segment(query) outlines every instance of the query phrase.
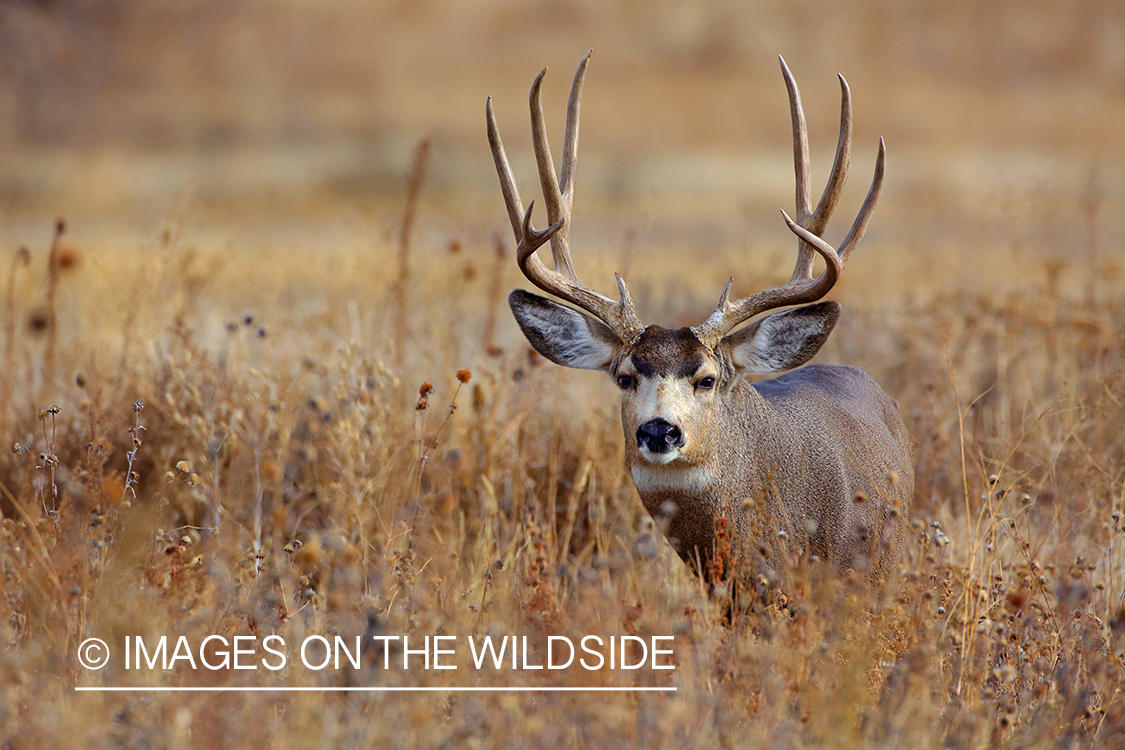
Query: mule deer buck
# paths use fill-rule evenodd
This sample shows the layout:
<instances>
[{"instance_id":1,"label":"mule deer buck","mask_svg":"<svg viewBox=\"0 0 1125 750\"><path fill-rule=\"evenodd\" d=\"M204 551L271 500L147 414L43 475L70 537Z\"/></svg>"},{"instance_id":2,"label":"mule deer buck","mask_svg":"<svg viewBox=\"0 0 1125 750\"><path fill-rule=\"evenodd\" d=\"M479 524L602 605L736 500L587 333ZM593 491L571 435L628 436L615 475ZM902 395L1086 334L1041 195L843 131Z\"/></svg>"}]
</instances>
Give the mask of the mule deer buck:
<instances>
[{"instance_id":1,"label":"mule deer buck","mask_svg":"<svg viewBox=\"0 0 1125 750\"><path fill-rule=\"evenodd\" d=\"M796 220L782 212L787 228L798 237L797 264L788 283L732 302L728 282L711 317L696 327L671 329L641 324L623 278L616 274L618 300L609 299L583 284L575 273L568 242L575 183L580 103L589 52L578 67L569 99L560 176L556 176L542 115L540 92L545 70L535 79L530 95L533 146L550 226L540 232L530 223L534 202L524 210L498 130L490 99L486 107L488 137L517 246L517 264L530 283L575 307L521 290L512 291L508 301L522 332L537 351L560 366L606 371L621 389L626 462L645 507L662 528L679 555L707 581L726 574L716 546L730 544L731 555L757 574L755 584L781 582L787 560L816 558L866 573L868 582L882 581L897 563L913 488L912 447L894 401L864 372L853 367L815 365L753 384L744 375L781 372L802 366L816 354L838 319L840 304L821 300L833 287L868 225L882 186L886 151L880 138L874 178L862 208L838 250L821 238L843 188L849 162L852 121L849 87L841 75L841 129L833 167L820 202L812 209L806 125L798 89L784 59L780 60L791 107L796 179ZM535 254L549 240L555 269L548 269ZM802 304L740 327L762 312ZM817 254L824 260L825 270L814 279L811 271Z\"/></svg>"}]
</instances>

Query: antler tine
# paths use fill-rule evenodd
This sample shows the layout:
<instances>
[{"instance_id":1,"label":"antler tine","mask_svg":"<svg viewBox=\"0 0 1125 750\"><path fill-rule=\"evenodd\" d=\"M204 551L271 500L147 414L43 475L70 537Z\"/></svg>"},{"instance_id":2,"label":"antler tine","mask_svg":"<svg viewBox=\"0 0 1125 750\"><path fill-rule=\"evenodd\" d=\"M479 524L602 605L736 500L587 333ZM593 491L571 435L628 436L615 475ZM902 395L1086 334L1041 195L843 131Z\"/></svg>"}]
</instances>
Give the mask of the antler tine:
<instances>
[{"instance_id":1,"label":"antler tine","mask_svg":"<svg viewBox=\"0 0 1125 750\"><path fill-rule=\"evenodd\" d=\"M819 236L824 231L842 192L846 180L849 163L852 128L852 114L850 90L843 76L839 76L841 88L841 109L840 132L832 170L824 190L815 210L811 206L811 173L806 122L798 88L795 79L783 58L779 58L789 98L793 131L793 142L797 223ZM813 248L799 239L797 259L790 282L812 279Z\"/></svg>"},{"instance_id":2,"label":"antler tine","mask_svg":"<svg viewBox=\"0 0 1125 750\"><path fill-rule=\"evenodd\" d=\"M583 58L576 72L569 97L564 142L563 162L560 179L560 184L566 215L570 215L573 204L576 172L581 98L584 84L584 78L593 50L589 50Z\"/></svg>"},{"instance_id":3,"label":"antler tine","mask_svg":"<svg viewBox=\"0 0 1125 750\"><path fill-rule=\"evenodd\" d=\"M486 107L489 140L507 209L517 241L517 262L524 275L537 287L585 310L606 324L624 342L633 343L644 330L623 280L616 276L620 299L615 302L589 288L579 280L572 263L568 241L570 216L573 203L576 169L580 106L584 77L592 51L583 58L575 76L568 103L561 181L556 177L541 106L541 89L546 67L535 79L529 97L534 151L550 227L541 231L535 230L531 223L534 200L524 212L499 134L490 99ZM548 269L537 257L536 250L549 240L552 245L554 269Z\"/></svg>"},{"instance_id":4,"label":"antler tine","mask_svg":"<svg viewBox=\"0 0 1125 750\"><path fill-rule=\"evenodd\" d=\"M535 253L537 249L554 236L563 228L565 222L561 219L546 229L541 231L535 230L531 223L531 219L535 203L534 199L528 206L523 218L521 228L522 236L517 246L517 262L522 269L529 258L537 260Z\"/></svg>"},{"instance_id":5,"label":"antler tine","mask_svg":"<svg viewBox=\"0 0 1125 750\"><path fill-rule=\"evenodd\" d=\"M490 97L486 101L486 115L488 136L506 207L517 243L517 261L522 270L529 257L534 258L535 251L560 231L565 224L564 220L559 220L543 231L536 231L530 223L535 201L530 202L525 213L519 194L501 139Z\"/></svg>"},{"instance_id":6,"label":"antler tine","mask_svg":"<svg viewBox=\"0 0 1125 750\"><path fill-rule=\"evenodd\" d=\"M522 230L524 218L524 213L519 193L499 132L490 96L486 101L486 110L487 132L490 147L501 186L506 208L517 243L522 242L523 236Z\"/></svg>"},{"instance_id":7,"label":"antler tine","mask_svg":"<svg viewBox=\"0 0 1125 750\"><path fill-rule=\"evenodd\" d=\"M813 234L820 236L826 227L842 193L845 184L850 163L850 153L852 133L852 111L850 90L846 80L842 75L838 75L841 88L841 107L840 130L832 171L820 200L807 227Z\"/></svg>"},{"instance_id":8,"label":"antler tine","mask_svg":"<svg viewBox=\"0 0 1125 750\"><path fill-rule=\"evenodd\" d=\"M784 300L781 304L790 305L816 301L828 293L835 284L843 268L843 261L838 251L820 237L796 223L782 210L782 215L789 229L804 243L824 258L826 265L825 271L814 280L808 279L805 284L794 286L792 282L777 290L785 293ZM770 305L754 310L753 314L777 305Z\"/></svg>"},{"instance_id":9,"label":"antler tine","mask_svg":"<svg viewBox=\"0 0 1125 750\"><path fill-rule=\"evenodd\" d=\"M842 263L846 263L851 252L863 237L872 214L880 196L885 172L886 151L884 139L880 137L874 175L870 188L858 215L840 247L838 252Z\"/></svg>"},{"instance_id":10,"label":"antler tine","mask_svg":"<svg viewBox=\"0 0 1125 750\"><path fill-rule=\"evenodd\" d=\"M789 98L793 133L793 152L794 156L796 212L798 222L804 223L811 214L811 208L809 164L809 152L806 123L798 87L792 74L783 57L778 56Z\"/></svg>"},{"instance_id":11,"label":"antler tine","mask_svg":"<svg viewBox=\"0 0 1125 750\"><path fill-rule=\"evenodd\" d=\"M793 151L795 182L795 202L797 222L803 226L808 225L812 216L810 160L806 122L799 91L796 81L783 57L779 55L779 60L789 99L793 134ZM811 276L814 255L811 249L799 242L797 258L791 281Z\"/></svg>"},{"instance_id":12,"label":"antler tine","mask_svg":"<svg viewBox=\"0 0 1125 750\"><path fill-rule=\"evenodd\" d=\"M838 253L831 245L798 224L784 212L780 211L790 230L802 241L825 259L826 269L819 277L798 282L791 281L782 286L756 293L732 303L728 299L734 277L727 282L714 312L703 324L692 329L705 345L713 348L734 327L761 312L778 307L813 302L823 297L835 284L843 268L843 263Z\"/></svg>"},{"instance_id":13,"label":"antler tine","mask_svg":"<svg viewBox=\"0 0 1125 750\"><path fill-rule=\"evenodd\" d=\"M850 254L863 236L879 197L885 172L885 145L881 137L873 181L861 209L838 251L820 237L826 227L842 192L849 166L852 129L852 112L850 91L844 76L839 76L841 88L841 117L840 132L832 171L816 209L811 210L809 163L807 129L798 87L784 59L779 58L789 97L792 122L797 215L796 221L781 211L787 226L798 238L798 258L790 281L779 287L757 293L732 303L728 300L731 282L727 283L715 311L703 324L692 329L704 344L715 347L731 329L757 314L777 307L814 302L828 293L837 281ZM812 266L816 253L825 259L826 267L819 277L812 279Z\"/></svg>"},{"instance_id":14,"label":"antler tine","mask_svg":"<svg viewBox=\"0 0 1125 750\"><path fill-rule=\"evenodd\" d=\"M563 199L552 156L546 130L541 103L541 86L547 70L546 66L535 78L529 96L529 105L531 117L533 147L549 223L554 223L566 219L568 215L563 204ZM568 229L565 225L552 237L551 244L555 270L576 278L569 252L568 239Z\"/></svg>"}]
</instances>

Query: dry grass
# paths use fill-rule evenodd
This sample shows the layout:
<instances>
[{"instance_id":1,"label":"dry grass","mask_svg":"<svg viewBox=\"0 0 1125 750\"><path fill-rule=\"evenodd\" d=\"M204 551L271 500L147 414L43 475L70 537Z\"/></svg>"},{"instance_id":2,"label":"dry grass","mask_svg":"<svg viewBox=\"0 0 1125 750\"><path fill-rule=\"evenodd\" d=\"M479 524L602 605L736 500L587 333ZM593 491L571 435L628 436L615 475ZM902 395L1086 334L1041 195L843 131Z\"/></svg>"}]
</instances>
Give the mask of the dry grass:
<instances>
[{"instance_id":1,"label":"dry grass","mask_svg":"<svg viewBox=\"0 0 1125 750\"><path fill-rule=\"evenodd\" d=\"M824 359L863 363L896 396L917 444L918 478L914 530L900 580L883 596L870 596L816 568L799 575L784 610L763 607L730 623L653 531L625 475L610 384L543 365L507 330L507 354L490 358L479 343L488 283L432 263L410 292L432 312L418 323L410 372L433 373L433 390L418 400L419 378L387 370L393 314L364 306L360 320L349 320L394 246L354 260L358 274L303 268L304 282L323 291L293 306L244 304L226 326L199 313L204 297L219 304L246 291L227 268L199 278L183 270L187 251L173 245L140 267L108 261L114 288L127 290L114 310L60 310L59 381L41 380L45 333L23 327L4 378L16 382L9 421L22 448L3 461L4 733L15 744L49 744L62 733L100 744L298 744L315 740L435 744L503 733L513 743L673 745L772 740L790 744L972 746L1001 740L1023 747L1063 736L1113 745L1125 731L1122 679L1122 422L1125 412L1120 339L1125 297L1090 301L1035 285L996 298L958 293L891 314L875 300L850 315ZM113 669L91 677L74 662L74 648L88 634L119 644L125 635L283 634L289 643L311 634L675 634L674 696L165 696L75 695L73 684L263 684L261 674L155 675ZM542 685L538 673L478 674L464 661L457 673L369 671L323 676L293 668L264 684ZM90 325L135 330L107 351ZM284 294L283 273L254 285L262 298ZM157 300L139 291L154 279L166 280ZM92 293L85 303L114 306L109 291ZM589 684L587 675L565 672L565 684ZM472 379L461 385L454 370L469 363ZM472 250L486 263L493 249L484 242ZM628 681L619 674L594 677L595 684Z\"/></svg>"},{"instance_id":2,"label":"dry grass","mask_svg":"<svg viewBox=\"0 0 1125 750\"><path fill-rule=\"evenodd\" d=\"M224 96L169 129L167 80L193 92L218 83L190 77L154 45L157 63L128 79L133 115L99 113L79 150L64 131L55 146L0 132L7 143L28 143L2 184L8 248L0 418L7 444L0 468L0 747L142 747L437 746L1118 747L1125 742L1125 293L1120 282L1121 134L1111 39L1079 49L1049 3L1027 4L1019 31L983 47L968 37L913 46L928 28L975 20L982 35L1004 20L957 4L922 4L916 14L861 3L850 34L830 34L845 18L811 3L768 4L758 19L716 2L693 14L565 3L554 10L381 10L419 35L369 53L376 61L432 56L404 73L366 71L364 33L395 38L361 10L342 0L309 21L341 36L335 54L281 70L310 79L278 94L305 97L312 134L378 122L389 140L387 162L342 183L297 157L293 173L325 177L287 193L227 192L247 151L187 146L215 120L238 125L228 137L307 156L267 105L245 120ZM605 377L562 370L531 356L498 296L520 283L513 262L499 260L494 233L507 227L483 147L483 87L486 80L515 153L522 95L542 60L527 39L504 58L480 52L461 68L449 62L469 43L453 27L503 40L500 20L539 29L546 13L555 26L543 56L572 65L594 36L604 43L591 76L575 239L581 275L595 285L623 270L647 321L698 323L732 270L744 286L777 282L791 264L791 242L773 211L788 193L783 92L774 70L752 79L737 109L772 101L776 131L759 112L744 133L729 122L704 127L684 113L692 106L718 107L747 73L774 62L733 31L753 26L756 40L798 49L793 23L820 43L807 65L846 71L858 100L854 192L862 192L876 122L889 128L889 183L873 227L838 291L846 313L818 360L863 366L897 399L916 446L916 496L901 577L873 593L818 567L798 570L783 598L728 618L653 529L624 470L614 387ZM363 670L152 673L81 669L75 651L85 637L151 636L330 635L587 635L675 635L675 672L477 672L460 651L455 672L384 670L374 640ZM290 693L78 694L75 684L352 686L625 685L674 685L676 693ZM255 36L245 59L226 35L267 23L258 2L228 13L198 1L194 20L231 60L284 61L290 46ZM972 139L952 121L987 104L984 89L1024 114L1086 91L1095 115L1074 123L1060 110ZM175 195L200 185L179 207L165 192L157 231L149 208L130 209L132 164L157 184L163 167L199 155L202 164L234 163L233 170L176 182ZM411 202L409 265L398 265L408 147L434 132L428 183ZM156 44L174 13L157 3L118 16L121 44ZM834 91L821 80L806 87L815 156L833 142ZM388 101L342 111L343 89L378 78ZM117 121L167 139L121 158ZM922 61L887 73L848 44ZM778 148L740 163L722 156L751 137ZM1081 14L1107 26L1120 21L1116 6L1086 3ZM98 182L53 189L56 163ZM275 26L299 41L299 5L286 5ZM393 346L403 325L395 293L412 310L406 346ZM681 70L651 62L669 38ZM51 245L52 216L67 211L67 237ZM440 107L409 83L420 80L442 89ZM42 21L7 9L5 30ZM714 179L674 184L702 163ZM933 108L923 127L909 116L910 106ZM991 74L1021 76L1009 91ZM642 17L648 35L623 36ZM668 90L680 107L656 106ZM570 74L553 71L561 93Z\"/></svg>"}]
</instances>

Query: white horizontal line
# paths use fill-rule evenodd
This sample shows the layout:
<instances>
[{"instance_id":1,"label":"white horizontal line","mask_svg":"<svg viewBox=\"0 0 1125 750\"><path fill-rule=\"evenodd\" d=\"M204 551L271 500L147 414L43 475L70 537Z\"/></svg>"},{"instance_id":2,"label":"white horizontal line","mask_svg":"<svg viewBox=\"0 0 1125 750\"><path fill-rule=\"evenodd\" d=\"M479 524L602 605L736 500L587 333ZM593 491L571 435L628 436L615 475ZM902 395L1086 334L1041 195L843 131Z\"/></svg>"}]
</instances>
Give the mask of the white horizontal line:
<instances>
[{"instance_id":1,"label":"white horizontal line","mask_svg":"<svg viewBox=\"0 0 1125 750\"><path fill-rule=\"evenodd\" d=\"M77 692L386 692L390 693L399 692L676 692L677 687L588 687L554 686L539 687L529 686L469 687L432 687L426 686L384 687L370 686L348 687L296 687L292 686L276 687L235 687L227 686L205 687L187 687L175 686L169 687L113 686L97 687L77 686L73 689Z\"/></svg>"}]
</instances>

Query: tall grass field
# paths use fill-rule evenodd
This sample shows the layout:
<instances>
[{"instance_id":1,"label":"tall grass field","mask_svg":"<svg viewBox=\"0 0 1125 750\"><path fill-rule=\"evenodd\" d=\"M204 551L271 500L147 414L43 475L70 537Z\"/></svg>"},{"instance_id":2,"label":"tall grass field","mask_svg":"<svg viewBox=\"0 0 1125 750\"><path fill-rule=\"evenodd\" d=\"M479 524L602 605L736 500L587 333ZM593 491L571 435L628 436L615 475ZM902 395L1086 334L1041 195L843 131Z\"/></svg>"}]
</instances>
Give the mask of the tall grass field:
<instances>
[{"instance_id":1,"label":"tall grass field","mask_svg":"<svg viewBox=\"0 0 1125 750\"><path fill-rule=\"evenodd\" d=\"M42 0L0 6L0 748L423 747L1115 748L1125 746L1125 6L1114 2L722 2L289 2L285 0ZM777 55L783 53L803 90L817 191L828 174L839 124L839 72L849 79L856 113L851 179L826 239L838 244L866 192L880 135L887 139L887 180L871 226L831 296L843 305L841 320L815 361L862 367L896 400L913 442L916 481L902 560L884 587L811 561L795 565L784 588L749 602L693 576L646 513L626 469L617 386L602 374L559 368L531 351L505 301L523 279L485 136L484 100L491 95L525 203L540 196L528 131L527 90L545 65L544 110L557 157L571 75L590 47L571 244L581 279L607 295L622 272L646 324L695 325L706 319L729 276L739 297L785 281L797 249L777 210L793 207L791 125Z\"/></svg>"}]
</instances>

